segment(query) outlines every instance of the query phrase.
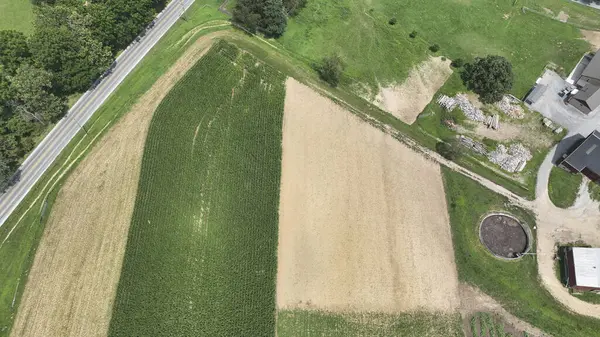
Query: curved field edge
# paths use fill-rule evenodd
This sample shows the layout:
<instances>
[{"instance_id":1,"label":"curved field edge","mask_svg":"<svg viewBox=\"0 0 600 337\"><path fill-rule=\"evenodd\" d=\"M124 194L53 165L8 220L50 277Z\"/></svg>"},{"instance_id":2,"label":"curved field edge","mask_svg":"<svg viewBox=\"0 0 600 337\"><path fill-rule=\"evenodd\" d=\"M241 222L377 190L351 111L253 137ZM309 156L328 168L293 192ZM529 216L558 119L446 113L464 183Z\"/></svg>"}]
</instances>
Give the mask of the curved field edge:
<instances>
[{"instance_id":1,"label":"curved field edge","mask_svg":"<svg viewBox=\"0 0 600 337\"><path fill-rule=\"evenodd\" d=\"M188 48L195 39L181 40L185 35L190 36L189 32L196 29L192 37L229 27L223 20L224 16L217 11L218 2L210 0L197 0L187 12L188 21L179 20L163 37L94 115L86 125L88 133L80 132L69 144L0 228L0 270L4 271L0 275L0 337L8 336L17 312L28 275L39 241L43 233L46 221L58 192L72 171L89 152L95 143L107 133L111 126L124 115L155 82Z\"/></svg>"},{"instance_id":2,"label":"curved field edge","mask_svg":"<svg viewBox=\"0 0 600 337\"><path fill-rule=\"evenodd\" d=\"M225 41L220 41L204 56L166 96L153 117L145 146L139 186L109 333L111 336L154 335L187 336L266 336L275 334L275 281L277 262L277 249L279 186L281 167L281 139L285 90L285 76Z\"/></svg>"},{"instance_id":3,"label":"curved field edge","mask_svg":"<svg viewBox=\"0 0 600 337\"><path fill-rule=\"evenodd\" d=\"M537 271L537 262L534 255L528 255L516 261L507 262L493 257L480 242L478 228L481 219L490 211L503 211L515 215L531 228L535 238L535 218L533 214L516 206L511 205L507 199L485 188L474 181L445 167L442 167L453 237L456 260L460 281L472 284L498 301L508 312L553 336L564 336L581 337L594 336L600 329L600 320L571 313L550 294L541 284Z\"/></svg>"}]
</instances>

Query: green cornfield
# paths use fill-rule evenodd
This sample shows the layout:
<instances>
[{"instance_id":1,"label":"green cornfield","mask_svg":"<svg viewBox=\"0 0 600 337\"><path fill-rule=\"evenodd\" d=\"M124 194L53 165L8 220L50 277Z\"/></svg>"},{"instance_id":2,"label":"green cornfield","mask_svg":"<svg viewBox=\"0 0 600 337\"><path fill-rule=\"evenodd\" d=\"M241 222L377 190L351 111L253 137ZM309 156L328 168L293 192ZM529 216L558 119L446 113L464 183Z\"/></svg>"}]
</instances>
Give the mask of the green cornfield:
<instances>
[{"instance_id":1,"label":"green cornfield","mask_svg":"<svg viewBox=\"0 0 600 337\"><path fill-rule=\"evenodd\" d=\"M167 96L156 111L151 124L144 152L140 182L110 328L110 336L273 336L275 332L275 288L277 257L279 186L280 178L282 121L285 91L284 76L228 43L220 41L195 65Z\"/></svg>"}]
</instances>

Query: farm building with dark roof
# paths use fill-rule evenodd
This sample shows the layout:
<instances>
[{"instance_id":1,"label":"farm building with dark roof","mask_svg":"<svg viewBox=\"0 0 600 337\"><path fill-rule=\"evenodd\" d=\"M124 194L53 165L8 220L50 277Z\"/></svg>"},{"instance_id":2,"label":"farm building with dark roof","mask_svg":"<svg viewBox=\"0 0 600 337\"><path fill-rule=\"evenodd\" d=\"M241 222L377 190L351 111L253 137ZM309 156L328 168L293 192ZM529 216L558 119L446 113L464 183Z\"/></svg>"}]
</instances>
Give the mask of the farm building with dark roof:
<instances>
[{"instance_id":1,"label":"farm building with dark roof","mask_svg":"<svg viewBox=\"0 0 600 337\"><path fill-rule=\"evenodd\" d=\"M581 173L591 180L600 184L600 132L596 130L592 133L573 151L569 155L565 154L563 159L558 164L558 166L572 173Z\"/></svg>"},{"instance_id":2,"label":"farm building with dark roof","mask_svg":"<svg viewBox=\"0 0 600 337\"><path fill-rule=\"evenodd\" d=\"M582 112L588 114L592 111L600 106L600 49L591 59L587 65L583 70L579 78L575 79L575 84L578 88L567 98L567 102Z\"/></svg>"}]
</instances>

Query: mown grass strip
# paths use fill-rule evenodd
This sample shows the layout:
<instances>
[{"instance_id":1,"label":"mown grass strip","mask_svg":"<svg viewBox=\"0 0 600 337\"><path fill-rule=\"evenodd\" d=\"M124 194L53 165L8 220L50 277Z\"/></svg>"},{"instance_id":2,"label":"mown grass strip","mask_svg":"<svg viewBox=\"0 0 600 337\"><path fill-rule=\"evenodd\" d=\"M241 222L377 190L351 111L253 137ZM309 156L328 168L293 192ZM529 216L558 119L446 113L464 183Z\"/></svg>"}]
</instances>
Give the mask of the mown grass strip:
<instances>
[{"instance_id":1,"label":"mown grass strip","mask_svg":"<svg viewBox=\"0 0 600 337\"><path fill-rule=\"evenodd\" d=\"M220 40L185 76L167 96L156 111L149 132L145 149L137 198L110 330L110 336L269 336L275 333L275 286L282 122L285 91L284 76L228 43Z\"/></svg>"}]
</instances>

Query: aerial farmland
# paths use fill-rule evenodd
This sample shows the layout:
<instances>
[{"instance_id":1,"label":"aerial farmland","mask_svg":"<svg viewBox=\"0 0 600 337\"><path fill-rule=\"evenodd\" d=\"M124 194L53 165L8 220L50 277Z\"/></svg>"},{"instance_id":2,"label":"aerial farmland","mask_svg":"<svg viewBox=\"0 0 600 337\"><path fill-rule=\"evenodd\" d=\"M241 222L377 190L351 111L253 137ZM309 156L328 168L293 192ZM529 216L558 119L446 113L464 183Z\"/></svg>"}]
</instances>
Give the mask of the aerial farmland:
<instances>
[{"instance_id":1,"label":"aerial farmland","mask_svg":"<svg viewBox=\"0 0 600 337\"><path fill-rule=\"evenodd\" d=\"M554 168L546 174L548 154L566 133L545 127L540 116L520 101L545 69L567 74L584 54L592 51L600 33L600 11L576 3L555 0L410 2L402 1L285 1L287 26L254 27L241 9L252 0L230 2L197 0L95 114L0 231L0 292L0 336L201 336L356 337L360 336L455 337L594 337L600 329L600 302L593 293L575 293L563 285L558 250L561 245L600 246L600 205L595 184ZM515 101L524 117L501 116L499 129L469 120L469 112L502 113L499 107L469 85L465 74L480 58L499 56L509 64L514 81L501 95ZM520 144L533 152L521 172L507 172L454 140L468 138L485 149ZM568 208L552 199L567 190L572 197ZM461 101L454 109L439 103Z\"/></svg>"}]
</instances>

